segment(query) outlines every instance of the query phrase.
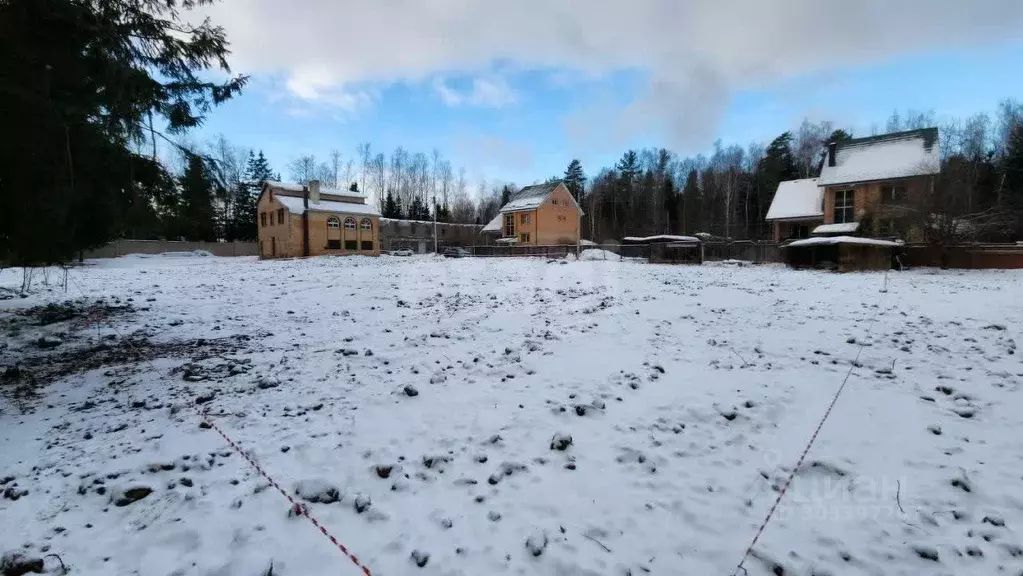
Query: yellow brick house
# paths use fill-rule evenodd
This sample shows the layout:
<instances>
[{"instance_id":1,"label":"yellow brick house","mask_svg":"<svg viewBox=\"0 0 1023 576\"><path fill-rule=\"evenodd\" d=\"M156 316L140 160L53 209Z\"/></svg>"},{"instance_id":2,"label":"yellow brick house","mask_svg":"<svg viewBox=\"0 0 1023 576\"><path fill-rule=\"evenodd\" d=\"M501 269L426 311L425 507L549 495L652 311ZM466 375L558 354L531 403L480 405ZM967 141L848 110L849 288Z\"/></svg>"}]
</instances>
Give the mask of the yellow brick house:
<instances>
[{"instance_id":1,"label":"yellow brick house","mask_svg":"<svg viewBox=\"0 0 1023 576\"><path fill-rule=\"evenodd\" d=\"M499 214L482 229L482 233L497 236L496 242L519 245L540 245L577 244L580 239L580 228L583 211L562 181L557 181L544 184L529 186L512 195L508 203L501 207Z\"/></svg>"},{"instance_id":2,"label":"yellow brick house","mask_svg":"<svg viewBox=\"0 0 1023 576\"><path fill-rule=\"evenodd\" d=\"M366 203L366 197L356 192L323 189L319 181L314 180L305 185L296 185L269 181L264 184L257 201L258 246L260 258L280 258L325 255L379 255L379 211Z\"/></svg>"}]
</instances>

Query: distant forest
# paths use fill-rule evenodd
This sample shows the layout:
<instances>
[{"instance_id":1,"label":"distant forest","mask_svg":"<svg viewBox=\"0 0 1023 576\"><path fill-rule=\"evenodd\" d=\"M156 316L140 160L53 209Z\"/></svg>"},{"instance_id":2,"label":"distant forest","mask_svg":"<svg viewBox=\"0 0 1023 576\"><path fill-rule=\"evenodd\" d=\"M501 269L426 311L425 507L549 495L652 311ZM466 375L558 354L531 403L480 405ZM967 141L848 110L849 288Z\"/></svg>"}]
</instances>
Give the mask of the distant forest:
<instances>
[{"instance_id":1,"label":"distant forest","mask_svg":"<svg viewBox=\"0 0 1023 576\"><path fill-rule=\"evenodd\" d=\"M182 15L196 3L173 0L104 0L97 2L54 0L10 0L0 3L0 53L5 63L4 90L0 90L0 113L11 137L0 140L0 188L5 208L0 214L0 265L61 263L118 237L226 241L256 238L256 197L263 181L282 178L261 151L217 137L204 145L188 144L186 138L217 106L240 93L248 78L229 75L225 30L208 21L191 26ZM735 239L766 239L770 235L764 218L779 181L815 175L822 146L826 141L859 136L835 123L807 121L767 143L715 144L709 153L684 158L667 149L627 150L614 166L593 168L566 157L566 171L540 180L563 179L586 212L582 236L601 241L629 235L705 233ZM960 239L1010 239L1023 237L1023 104L1008 98L999 103L995 113L940 121L931 113L895 113L873 134L939 125L943 169L934 195L921 201L918 212L951 230L971 232ZM318 179L328 186L367 193L386 217L485 224L518 188L510 182L470 181L436 150L416 153L400 147L386 154L363 142L350 155L334 150L323 160L310 155L291 158L282 175L297 183ZM158 154L158 145L174 150L170 158Z\"/></svg>"}]
</instances>

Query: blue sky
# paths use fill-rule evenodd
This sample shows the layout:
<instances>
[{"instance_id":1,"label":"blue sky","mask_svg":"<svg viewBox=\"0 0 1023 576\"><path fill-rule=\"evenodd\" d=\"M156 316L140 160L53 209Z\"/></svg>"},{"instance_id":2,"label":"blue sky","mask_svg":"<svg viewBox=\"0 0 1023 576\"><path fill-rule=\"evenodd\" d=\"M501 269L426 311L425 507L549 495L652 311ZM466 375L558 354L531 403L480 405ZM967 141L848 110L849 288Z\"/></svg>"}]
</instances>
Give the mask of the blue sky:
<instances>
[{"instance_id":1,"label":"blue sky","mask_svg":"<svg viewBox=\"0 0 1023 576\"><path fill-rule=\"evenodd\" d=\"M190 137L200 143L220 132L236 145L264 150L275 169L288 179L287 162L304 153L324 159L332 148L352 158L359 142L371 142L374 152L389 152L397 146L428 153L436 147L456 168L465 167L473 190L481 179L527 184L562 172L572 157L579 157L589 175L612 163L629 147L665 146L685 155L708 150L716 137L727 143L767 142L783 131L795 128L803 118L830 120L859 134L869 133L872 123L882 126L893 109L933 110L939 120L993 110L1004 97L1023 98L1023 76L1017 72L1023 59L1023 40L1010 33L952 43L932 43L853 58L835 58L839 63L831 66L826 59L792 70L760 74L758 66L786 67L770 60L735 63L729 53L715 58L729 58L726 87L698 97L694 105L686 105L687 90L698 93L704 88L687 75L676 106L662 98L656 106L642 107L644 95L656 75L664 76L671 63L645 67L642 57L595 67L573 55L560 58L500 58L501 50L490 50L495 56L458 64L448 55L411 70L406 62L385 60L398 72L383 74L368 73L369 64L354 71L329 63L317 69L310 82L295 81L310 76L285 62L262 65L245 43L243 30L240 64L234 71L253 75L244 94L213 111L203 128Z\"/></svg>"}]
</instances>

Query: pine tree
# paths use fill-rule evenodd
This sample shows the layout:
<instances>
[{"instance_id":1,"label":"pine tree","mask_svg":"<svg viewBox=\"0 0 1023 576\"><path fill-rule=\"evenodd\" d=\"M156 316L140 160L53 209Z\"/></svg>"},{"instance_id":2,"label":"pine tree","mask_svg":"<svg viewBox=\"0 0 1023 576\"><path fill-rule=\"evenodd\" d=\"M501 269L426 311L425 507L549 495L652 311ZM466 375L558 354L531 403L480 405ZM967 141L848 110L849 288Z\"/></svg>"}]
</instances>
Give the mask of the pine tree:
<instances>
[{"instance_id":1,"label":"pine tree","mask_svg":"<svg viewBox=\"0 0 1023 576\"><path fill-rule=\"evenodd\" d=\"M216 66L226 71L227 42L222 29L208 22L189 27L178 12L201 3L170 0L8 0L0 3L0 58L4 63L0 110L7 133L18 136L0 139L0 195L6 200L0 220L0 258L19 265L65 261L83 249L98 246L125 231L126 212L154 201L152 197L164 184L166 171L154 158L138 153L139 145L158 137L152 126L166 124L172 134L200 125L211 104L219 104L239 92L246 80L240 76L218 85L201 72Z\"/></svg>"},{"instance_id":2,"label":"pine tree","mask_svg":"<svg viewBox=\"0 0 1023 576\"><path fill-rule=\"evenodd\" d=\"M766 215L780 182L798 178L798 171L791 150L792 136L790 132L785 132L773 140L768 147L758 167L756 187L757 191L752 217L754 222L762 222Z\"/></svg>"},{"instance_id":3,"label":"pine tree","mask_svg":"<svg viewBox=\"0 0 1023 576\"><path fill-rule=\"evenodd\" d=\"M401 219L402 215L401 208L394 195L392 190L388 189L385 199L382 211L382 216L386 218Z\"/></svg>"},{"instance_id":4,"label":"pine tree","mask_svg":"<svg viewBox=\"0 0 1023 576\"><path fill-rule=\"evenodd\" d=\"M1011 130L1005 150L1003 164L1005 199L1005 206L1016 218L1016 240L1023 238L1023 123L1018 123Z\"/></svg>"},{"instance_id":5,"label":"pine tree","mask_svg":"<svg viewBox=\"0 0 1023 576\"><path fill-rule=\"evenodd\" d=\"M663 197L663 207L664 211L667 216L666 233L672 234L678 231L679 224L677 215L680 207L681 196L677 191L673 180L669 177L664 180L662 193Z\"/></svg>"},{"instance_id":6,"label":"pine tree","mask_svg":"<svg viewBox=\"0 0 1023 576\"><path fill-rule=\"evenodd\" d=\"M418 196L415 196L412 200L408 208L408 213L407 215L408 219L413 220L426 221L431 219L430 211L425 202Z\"/></svg>"},{"instance_id":7,"label":"pine tree","mask_svg":"<svg viewBox=\"0 0 1023 576\"><path fill-rule=\"evenodd\" d=\"M681 209L680 220L683 234L693 234L703 231L698 228L700 228L702 220L703 203L698 181L699 179L698 172L694 169L689 172L681 197Z\"/></svg>"},{"instance_id":8,"label":"pine tree","mask_svg":"<svg viewBox=\"0 0 1023 576\"><path fill-rule=\"evenodd\" d=\"M356 182L352 182L349 187L348 189L350 192L359 193L358 183Z\"/></svg>"},{"instance_id":9,"label":"pine tree","mask_svg":"<svg viewBox=\"0 0 1023 576\"><path fill-rule=\"evenodd\" d=\"M233 233L235 238L241 240L255 240L257 236L258 197L265 182L276 179L262 150L257 155L250 151L246 164L243 182L239 183L234 191Z\"/></svg>"},{"instance_id":10,"label":"pine tree","mask_svg":"<svg viewBox=\"0 0 1023 576\"><path fill-rule=\"evenodd\" d=\"M563 181L570 192L578 203L581 199L584 189L586 178L582 168L581 163L578 159L573 159L566 169Z\"/></svg>"},{"instance_id":11,"label":"pine tree","mask_svg":"<svg viewBox=\"0 0 1023 576\"><path fill-rule=\"evenodd\" d=\"M186 169L180 179L182 203L181 220L188 240L216 241L216 229L211 194L214 184L208 173L204 159L197 155L188 155Z\"/></svg>"},{"instance_id":12,"label":"pine tree","mask_svg":"<svg viewBox=\"0 0 1023 576\"><path fill-rule=\"evenodd\" d=\"M512 191L510 186L506 184L502 187L501 196L501 205L502 207L510 202L511 194L512 196Z\"/></svg>"}]
</instances>

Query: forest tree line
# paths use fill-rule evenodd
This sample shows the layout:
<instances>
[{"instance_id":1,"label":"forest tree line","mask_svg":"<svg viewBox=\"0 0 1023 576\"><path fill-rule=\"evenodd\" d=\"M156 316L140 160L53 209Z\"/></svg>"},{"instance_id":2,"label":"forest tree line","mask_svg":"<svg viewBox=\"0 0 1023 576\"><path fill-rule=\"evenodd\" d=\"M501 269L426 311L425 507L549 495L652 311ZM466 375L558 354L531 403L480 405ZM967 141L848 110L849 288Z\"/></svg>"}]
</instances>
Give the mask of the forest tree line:
<instances>
[{"instance_id":1,"label":"forest tree line","mask_svg":"<svg viewBox=\"0 0 1023 576\"><path fill-rule=\"evenodd\" d=\"M204 73L216 69L227 72L228 43L222 28L208 21L190 25L182 14L196 5L175 0L10 0L0 3L0 54L6 64L5 90L0 90L0 112L12 137L0 140L0 190L6 206L0 213L0 263L12 265L61 263L118 237L206 240L250 240L256 236L256 197L264 180L281 178L261 152L238 147L219 137L202 147L181 144L183 138L201 124L214 107L241 93L248 78ZM768 238L765 216L779 181L817 174L820 150L827 141L857 136L828 122L806 122L766 144L726 145L719 140L708 154L682 157L666 149L627 150L614 165L593 170L589 179L578 159L551 179L564 179L584 210L583 237L599 240L659 233L692 234L699 232L730 238ZM984 239L1011 239L1023 236L1023 107L1012 99L1002 101L995 112L940 123L941 171L936 190L919 210L949 228L981 231ZM475 186L437 150L428 153L398 148L386 154L364 142L349 157L335 150L323 162L310 155L291 159L286 168L292 182L320 179L329 187L366 193L386 217L485 224L518 188L513 183L476 181ZM878 133L938 125L932 113L893 114ZM175 150L175 159L165 163L156 152L159 142Z\"/></svg>"}]
</instances>

